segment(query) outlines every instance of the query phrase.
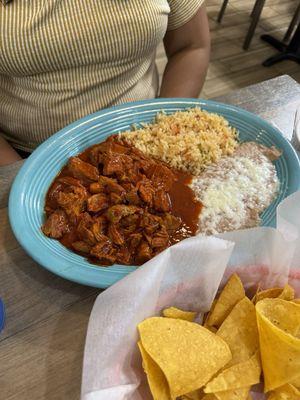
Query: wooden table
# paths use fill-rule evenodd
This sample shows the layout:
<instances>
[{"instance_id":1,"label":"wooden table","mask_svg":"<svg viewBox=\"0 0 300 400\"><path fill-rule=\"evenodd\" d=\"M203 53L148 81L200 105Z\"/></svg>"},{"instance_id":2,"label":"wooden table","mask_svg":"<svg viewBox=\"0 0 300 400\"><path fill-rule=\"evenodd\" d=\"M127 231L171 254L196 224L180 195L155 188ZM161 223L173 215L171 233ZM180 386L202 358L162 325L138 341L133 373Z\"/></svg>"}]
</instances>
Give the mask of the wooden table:
<instances>
[{"instance_id":1,"label":"wooden table","mask_svg":"<svg viewBox=\"0 0 300 400\"><path fill-rule=\"evenodd\" d=\"M82 360L86 330L90 312L96 297L101 290L82 286L62 279L50 273L38 265L24 252L15 239L10 229L7 212L7 196L10 184L21 163L12 166L9 174L0 171L0 223L0 297L5 301L7 317L5 330L0 334L0 400L76 400L80 398ZM300 100L300 86L287 75L263 83L238 90L216 100L237 105L260 115L276 124L289 139L292 133L293 119L296 107Z\"/></svg>"}]
</instances>

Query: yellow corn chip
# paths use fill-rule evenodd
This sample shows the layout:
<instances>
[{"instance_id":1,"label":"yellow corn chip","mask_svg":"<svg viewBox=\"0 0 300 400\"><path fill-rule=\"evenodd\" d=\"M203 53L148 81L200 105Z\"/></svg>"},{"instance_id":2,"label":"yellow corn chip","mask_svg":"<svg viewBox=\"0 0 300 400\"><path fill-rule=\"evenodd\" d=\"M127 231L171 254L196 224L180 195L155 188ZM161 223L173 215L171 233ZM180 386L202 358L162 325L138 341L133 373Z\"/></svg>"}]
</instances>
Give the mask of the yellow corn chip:
<instances>
[{"instance_id":1,"label":"yellow corn chip","mask_svg":"<svg viewBox=\"0 0 300 400\"><path fill-rule=\"evenodd\" d=\"M295 299L292 300L293 303L300 304L300 298L297 298Z\"/></svg>"},{"instance_id":2,"label":"yellow corn chip","mask_svg":"<svg viewBox=\"0 0 300 400\"><path fill-rule=\"evenodd\" d=\"M205 326L213 326L219 328L224 320L229 314L233 308L239 301L245 297L245 293L243 285L240 279L237 274L233 274L230 278L222 291L213 308L210 314L207 318L205 322Z\"/></svg>"},{"instance_id":3,"label":"yellow corn chip","mask_svg":"<svg viewBox=\"0 0 300 400\"><path fill-rule=\"evenodd\" d=\"M289 382L291 384L296 387L296 388L300 390L300 375L299 377Z\"/></svg>"},{"instance_id":4,"label":"yellow corn chip","mask_svg":"<svg viewBox=\"0 0 300 400\"><path fill-rule=\"evenodd\" d=\"M276 298L282 293L283 289L284 288L278 287L274 287L276 288L272 288L264 290L257 292L253 298L252 297L252 301L255 305L258 301L260 301L266 298Z\"/></svg>"},{"instance_id":5,"label":"yellow corn chip","mask_svg":"<svg viewBox=\"0 0 300 400\"><path fill-rule=\"evenodd\" d=\"M202 326L194 323L178 319L159 317L153 317L142 322L138 326L142 345L146 351L162 370L168 382L172 399L198 389L205 385L216 373L230 361L231 357L230 349L225 341Z\"/></svg>"},{"instance_id":6,"label":"yellow corn chip","mask_svg":"<svg viewBox=\"0 0 300 400\"><path fill-rule=\"evenodd\" d=\"M280 298L284 300L293 300L295 295L295 291L294 290L290 285L286 284L283 289L282 293L277 297Z\"/></svg>"},{"instance_id":7,"label":"yellow corn chip","mask_svg":"<svg viewBox=\"0 0 300 400\"><path fill-rule=\"evenodd\" d=\"M217 302L217 299L214 299L211 306L209 311L204 317L203 326L209 329L210 328L210 324L209 326L208 322L212 313Z\"/></svg>"},{"instance_id":8,"label":"yellow corn chip","mask_svg":"<svg viewBox=\"0 0 300 400\"><path fill-rule=\"evenodd\" d=\"M278 388L300 377L300 306L290 301L274 298L276 299L264 299L256 304L257 321L258 325L260 346L262 365L264 376L265 388L265 392Z\"/></svg>"},{"instance_id":9,"label":"yellow corn chip","mask_svg":"<svg viewBox=\"0 0 300 400\"><path fill-rule=\"evenodd\" d=\"M206 326L207 329L214 333L216 333L218 329L216 327L210 326Z\"/></svg>"},{"instance_id":10,"label":"yellow corn chip","mask_svg":"<svg viewBox=\"0 0 300 400\"><path fill-rule=\"evenodd\" d=\"M246 388L244 388L236 389L231 391L227 391L215 393L215 397L216 396L218 400L247 400L248 395L250 390L250 387Z\"/></svg>"},{"instance_id":11,"label":"yellow corn chip","mask_svg":"<svg viewBox=\"0 0 300 400\"><path fill-rule=\"evenodd\" d=\"M294 299L294 290L290 285L286 284L283 289L278 287L276 288L267 289L257 293L252 300L254 304L266 298L281 298L285 300L290 300Z\"/></svg>"},{"instance_id":12,"label":"yellow corn chip","mask_svg":"<svg viewBox=\"0 0 300 400\"><path fill-rule=\"evenodd\" d=\"M170 394L169 387L166 379L163 373L159 367L145 350L141 342L138 342L138 347L139 347L143 362L143 367L146 374L150 389L154 400L171 400Z\"/></svg>"},{"instance_id":13,"label":"yellow corn chip","mask_svg":"<svg viewBox=\"0 0 300 400\"><path fill-rule=\"evenodd\" d=\"M181 310L175 307L169 307L171 308L164 309L162 313L164 317L179 319L186 320L192 322L193 322L197 314L196 312L186 311Z\"/></svg>"},{"instance_id":14,"label":"yellow corn chip","mask_svg":"<svg viewBox=\"0 0 300 400\"><path fill-rule=\"evenodd\" d=\"M241 301L239 301L225 320L217 332L216 335L221 337L228 345L232 354L232 358L227 367L249 360L257 350L259 346L258 334L256 318L255 307L251 301L245 296Z\"/></svg>"},{"instance_id":15,"label":"yellow corn chip","mask_svg":"<svg viewBox=\"0 0 300 400\"><path fill-rule=\"evenodd\" d=\"M186 399L191 400L202 400L203 398L202 392L200 390L196 390L196 391L188 393L185 395Z\"/></svg>"},{"instance_id":16,"label":"yellow corn chip","mask_svg":"<svg viewBox=\"0 0 300 400\"><path fill-rule=\"evenodd\" d=\"M256 384L260 382L261 369L261 365L260 360L259 351L255 351L257 352L248 360L232 366L224 370L211 381L208 383L204 389L204 393L213 393L237 389L250 386Z\"/></svg>"},{"instance_id":17,"label":"yellow corn chip","mask_svg":"<svg viewBox=\"0 0 300 400\"><path fill-rule=\"evenodd\" d=\"M273 392L272 392L268 398L268 400L299 400L300 398L300 391L292 385L291 384L287 384L281 387L280 387Z\"/></svg>"}]
</instances>

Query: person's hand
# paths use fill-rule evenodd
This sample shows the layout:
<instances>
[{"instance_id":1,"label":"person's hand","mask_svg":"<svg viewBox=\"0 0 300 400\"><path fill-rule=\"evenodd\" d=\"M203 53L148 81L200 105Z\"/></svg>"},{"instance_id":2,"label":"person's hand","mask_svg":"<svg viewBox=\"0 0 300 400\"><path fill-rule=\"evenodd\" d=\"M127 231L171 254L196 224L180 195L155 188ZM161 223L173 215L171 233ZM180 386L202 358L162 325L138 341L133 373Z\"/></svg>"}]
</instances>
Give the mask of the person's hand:
<instances>
[{"instance_id":1,"label":"person's hand","mask_svg":"<svg viewBox=\"0 0 300 400\"><path fill-rule=\"evenodd\" d=\"M3 166L11 164L22 159L20 156L6 140L0 136L0 167Z\"/></svg>"}]
</instances>

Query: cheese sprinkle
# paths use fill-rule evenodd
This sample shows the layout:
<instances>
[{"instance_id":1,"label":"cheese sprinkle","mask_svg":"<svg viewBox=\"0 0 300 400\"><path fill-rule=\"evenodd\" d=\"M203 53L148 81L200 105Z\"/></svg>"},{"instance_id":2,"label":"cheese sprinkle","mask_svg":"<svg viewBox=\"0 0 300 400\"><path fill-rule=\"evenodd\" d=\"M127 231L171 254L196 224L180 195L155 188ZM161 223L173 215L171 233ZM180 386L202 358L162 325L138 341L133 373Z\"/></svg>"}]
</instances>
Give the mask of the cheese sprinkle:
<instances>
[{"instance_id":1,"label":"cheese sprinkle","mask_svg":"<svg viewBox=\"0 0 300 400\"><path fill-rule=\"evenodd\" d=\"M203 209L200 215L199 232L206 234L216 234L221 232L252 227L258 225L260 221L259 214L267 208L276 196L279 188L279 182L277 176L275 167L269 159L253 144L250 153L248 144L244 152L240 151L231 157L225 157L219 163L210 166L200 175L193 179L192 186L197 198L203 205Z\"/></svg>"}]
</instances>

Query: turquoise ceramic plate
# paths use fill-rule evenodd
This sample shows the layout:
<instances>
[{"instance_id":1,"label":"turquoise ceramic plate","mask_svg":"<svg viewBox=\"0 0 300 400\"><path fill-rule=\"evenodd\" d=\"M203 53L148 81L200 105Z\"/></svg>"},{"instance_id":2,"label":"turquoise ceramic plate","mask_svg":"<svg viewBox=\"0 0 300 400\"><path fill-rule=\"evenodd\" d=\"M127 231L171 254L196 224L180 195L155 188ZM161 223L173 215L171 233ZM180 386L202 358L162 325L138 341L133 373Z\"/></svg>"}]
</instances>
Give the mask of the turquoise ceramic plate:
<instances>
[{"instance_id":1,"label":"turquoise ceramic plate","mask_svg":"<svg viewBox=\"0 0 300 400\"><path fill-rule=\"evenodd\" d=\"M300 167L298 158L292 147L277 129L258 117L239 108L211 101L188 99L158 99L141 102L131 103L103 110L88 116L66 127L43 143L27 160L15 179L11 192L9 202L9 215L12 228L19 242L31 257L41 265L56 274L70 280L92 286L104 288L114 283L136 268L117 265L109 267L100 267L90 264L82 257L66 249L57 241L45 237L40 230L44 217L43 211L45 196L52 181L70 157L77 154L93 144L103 141L110 135L130 128L132 124L136 124L153 121L157 112L162 111L169 114L181 110L196 106L222 115L229 120L230 124L238 129L241 141L248 141L253 140L268 146L274 145L283 150L283 155L276 163L277 172L281 183L278 197L262 215L262 224L266 226L274 226L275 222L276 207L281 200L298 189L300 185Z\"/></svg>"}]
</instances>

